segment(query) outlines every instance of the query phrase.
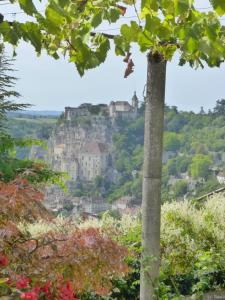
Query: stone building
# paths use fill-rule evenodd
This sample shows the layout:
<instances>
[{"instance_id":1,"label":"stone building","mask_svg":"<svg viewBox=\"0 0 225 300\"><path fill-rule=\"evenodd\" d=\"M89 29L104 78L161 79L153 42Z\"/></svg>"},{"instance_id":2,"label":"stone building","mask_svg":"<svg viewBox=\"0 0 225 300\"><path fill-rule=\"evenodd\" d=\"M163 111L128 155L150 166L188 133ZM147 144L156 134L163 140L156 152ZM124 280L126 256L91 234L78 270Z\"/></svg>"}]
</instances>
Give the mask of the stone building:
<instances>
[{"instance_id":1,"label":"stone building","mask_svg":"<svg viewBox=\"0 0 225 300\"><path fill-rule=\"evenodd\" d=\"M114 119L118 117L120 117L126 119L134 119L137 117L138 109L138 104L139 102L135 91L133 98L132 99L132 105L131 105L126 101L112 101L109 106L109 113L110 117Z\"/></svg>"},{"instance_id":2,"label":"stone building","mask_svg":"<svg viewBox=\"0 0 225 300\"><path fill-rule=\"evenodd\" d=\"M125 101L118 101L114 102L109 105L104 104L94 105L85 103L76 108L68 107L65 108L65 121L61 122L54 130L48 142L48 155L47 159L50 165L53 170L67 173L69 177L66 181L70 197L67 195L63 196L57 189L48 190L46 193L46 204L54 210L64 210L64 203L72 203L74 214L79 212L96 213L109 209L109 206L103 199L90 197L90 199L84 199L82 205L76 201L73 204L74 187L80 182L91 186L97 176L103 177L106 182L115 182L120 176L115 167L113 136L119 129L115 121L117 117L126 118L130 119L131 121L137 117L138 109L138 99L135 93L132 99L132 105Z\"/></svg>"},{"instance_id":3,"label":"stone building","mask_svg":"<svg viewBox=\"0 0 225 300\"><path fill-rule=\"evenodd\" d=\"M225 184L225 176L224 172L219 172L216 177L219 183L221 184Z\"/></svg>"},{"instance_id":4,"label":"stone building","mask_svg":"<svg viewBox=\"0 0 225 300\"><path fill-rule=\"evenodd\" d=\"M103 198L99 197L100 198L88 197L83 197L81 198L82 208L82 212L87 213L94 214L98 214L100 213L111 209L111 205L104 200Z\"/></svg>"},{"instance_id":5,"label":"stone building","mask_svg":"<svg viewBox=\"0 0 225 300\"><path fill-rule=\"evenodd\" d=\"M89 116L93 114L98 114L99 116L103 115L103 116L107 115L111 118L114 119L118 117L130 119L133 119L137 117L139 101L135 91L133 98L132 99L132 104L128 104L130 103L126 101L112 101L109 106L105 104L93 105L89 103L85 103L76 108L72 107L65 107L65 119L68 121L74 120L77 117L85 116Z\"/></svg>"},{"instance_id":6,"label":"stone building","mask_svg":"<svg viewBox=\"0 0 225 300\"><path fill-rule=\"evenodd\" d=\"M103 104L93 105L89 103L85 103L76 108L70 107L65 107L65 118L67 122L64 122L56 128L49 142L49 159L51 167L55 170L65 172L69 174L70 180L93 181L98 176L108 177L107 178L112 181L116 178L115 169L111 166L113 159L112 155L113 151L112 137L115 130L115 119L119 117L132 120L137 117L138 111L138 99L135 92L130 105L127 101L117 101L113 102L109 105Z\"/></svg>"},{"instance_id":7,"label":"stone building","mask_svg":"<svg viewBox=\"0 0 225 300\"><path fill-rule=\"evenodd\" d=\"M86 143L82 149L78 159L79 170L78 175L79 179L84 180L90 181L94 180L97 176L102 176L106 171L108 164L109 156L109 152L106 144L94 142L95 143Z\"/></svg>"}]
</instances>

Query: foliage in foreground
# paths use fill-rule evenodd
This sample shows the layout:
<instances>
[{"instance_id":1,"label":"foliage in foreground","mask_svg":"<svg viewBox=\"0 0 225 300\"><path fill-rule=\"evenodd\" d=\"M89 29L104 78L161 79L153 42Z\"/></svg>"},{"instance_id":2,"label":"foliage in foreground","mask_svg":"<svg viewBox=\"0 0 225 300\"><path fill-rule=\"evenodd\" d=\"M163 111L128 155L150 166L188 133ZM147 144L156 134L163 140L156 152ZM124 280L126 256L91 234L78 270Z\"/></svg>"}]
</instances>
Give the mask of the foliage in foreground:
<instances>
[{"instance_id":1,"label":"foliage in foreground","mask_svg":"<svg viewBox=\"0 0 225 300\"><path fill-rule=\"evenodd\" d=\"M165 203L162 207L161 259L162 257L159 288L156 292L159 299L179 299L184 295L196 295L197 299L203 293L208 290L221 289L225 288L225 242L225 199L223 195L217 195L209 199L199 207L189 201L181 202ZM28 226L28 231L34 236L62 227L69 232L75 225L82 229L91 227L104 229L113 233L115 239L129 248L130 251L136 255L127 257L128 264L130 265L130 272L125 278L121 278L113 281L113 293L106 299L139 299L139 282L141 243L141 226L140 217L123 216L121 220L116 220L106 214L101 220L95 220L78 223L71 223L67 228L65 222L62 218L55 219L55 224L40 222ZM89 295L82 295L82 299L105 299L97 296Z\"/></svg>"},{"instance_id":2,"label":"foliage in foreground","mask_svg":"<svg viewBox=\"0 0 225 300\"><path fill-rule=\"evenodd\" d=\"M62 218L52 219L51 215L43 214L39 219L41 207L41 193L33 187L24 179L17 179L14 183L1 183L0 198L1 204L0 241L0 295L15 295L15 299L76 299L75 296L82 300L99 299L139 299L139 285L141 242L141 226L140 217L123 216L120 220L116 220L106 213L101 220L87 221L69 221ZM225 200L224 195L212 197L202 204L197 206L189 201L168 203L162 205L161 262L160 283L156 291L158 299L181 299L183 295L200 295L208 290L220 289L224 288L225 270L225 253L224 249L225 231ZM61 290L63 290L67 296L61 296ZM36 207L33 202L39 203ZM126 257L127 264L123 263ZM38 218L38 222L32 223Z\"/></svg>"},{"instance_id":3,"label":"foliage in foreground","mask_svg":"<svg viewBox=\"0 0 225 300\"><path fill-rule=\"evenodd\" d=\"M43 195L25 179L18 178L10 183L0 182L0 277L0 296L9 296L14 299L48 299L69 300L76 299L75 296L88 291L100 295L107 295L111 289L112 285L112 279L127 274L128 268L124 260L128 253L125 246L121 246L114 240L103 229L91 228L82 229L75 227L69 232L58 229L53 229L47 232L34 236L26 229L21 231L17 224L25 221L29 223L41 218L48 222L52 219L43 207L40 201Z\"/></svg>"}]
</instances>

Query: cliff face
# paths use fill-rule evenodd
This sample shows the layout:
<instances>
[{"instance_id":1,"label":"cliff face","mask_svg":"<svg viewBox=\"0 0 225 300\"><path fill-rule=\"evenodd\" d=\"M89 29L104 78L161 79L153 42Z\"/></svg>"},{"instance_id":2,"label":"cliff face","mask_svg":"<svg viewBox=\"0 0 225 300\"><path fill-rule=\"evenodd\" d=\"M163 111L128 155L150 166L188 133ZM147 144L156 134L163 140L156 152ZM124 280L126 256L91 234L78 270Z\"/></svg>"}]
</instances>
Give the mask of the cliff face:
<instances>
[{"instance_id":1,"label":"cliff face","mask_svg":"<svg viewBox=\"0 0 225 300\"><path fill-rule=\"evenodd\" d=\"M116 126L111 118L106 116L94 116L83 117L84 116L77 118L74 121L70 120L64 120L61 124L56 127L49 140L47 160L51 168L56 171L66 172L69 176L67 184L68 188L68 193L66 194L60 191L58 187L52 187L47 189L46 194L46 205L47 207L56 211L61 209L66 206L71 208L78 207L82 210L80 212L85 211L85 206L87 201L94 201L99 204L98 211L105 210L105 204L101 195L91 195L80 205L81 198L73 197L73 191L78 181L86 185L93 183L98 176L110 182L114 182L117 178L118 174L114 167L113 146L112 137L116 130Z\"/></svg>"},{"instance_id":2,"label":"cliff face","mask_svg":"<svg viewBox=\"0 0 225 300\"><path fill-rule=\"evenodd\" d=\"M92 116L87 119L83 118L75 122L69 121L64 122L56 128L49 142L49 161L50 165L54 170L68 173L71 180L93 181L98 176L102 176L107 177L108 180L113 181L114 179L112 163L113 160L112 151L113 146L112 141L112 136L115 129L110 118L101 116L101 117Z\"/></svg>"},{"instance_id":3,"label":"cliff face","mask_svg":"<svg viewBox=\"0 0 225 300\"><path fill-rule=\"evenodd\" d=\"M67 107L65 109L64 117L59 119L59 122L52 134L49 140L47 160L51 168L56 171L66 172L69 176L67 184L70 196L60 193L57 187L49 188L46 192L46 205L54 210L61 209L65 203L69 207L80 207L79 203L75 203L78 195L83 202L81 206L85 207L86 202L91 203L90 207L94 207L93 212L106 210L106 206L108 207L104 201L104 193L111 184L116 181L119 175L115 168L113 150L113 134L118 131L117 124L118 119L134 120L137 116L138 108L138 99L135 93L132 99L132 106L126 101L121 101L111 102L110 105L103 104L93 105L89 103L84 103L77 108Z\"/></svg>"}]
</instances>

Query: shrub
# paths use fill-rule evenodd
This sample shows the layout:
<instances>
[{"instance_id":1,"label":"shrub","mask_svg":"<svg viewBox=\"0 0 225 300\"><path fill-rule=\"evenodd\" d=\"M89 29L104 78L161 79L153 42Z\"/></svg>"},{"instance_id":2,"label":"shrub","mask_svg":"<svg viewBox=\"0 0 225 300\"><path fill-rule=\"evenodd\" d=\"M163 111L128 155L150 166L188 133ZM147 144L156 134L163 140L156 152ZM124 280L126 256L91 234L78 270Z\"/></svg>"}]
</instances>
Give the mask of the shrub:
<instances>
[{"instance_id":1,"label":"shrub","mask_svg":"<svg viewBox=\"0 0 225 300\"><path fill-rule=\"evenodd\" d=\"M105 231L101 228L87 227L89 228L80 228L74 224L64 221L62 227L52 221L52 217L42 205L40 201L43 196L40 192L25 179L18 178L14 181L9 183L0 182L0 286L0 295L10 296L14 299L32 299L30 300L45 299L69 300L76 299L75 295L83 294L85 292L93 292L100 295L107 295L110 291L112 287L112 280L127 274L129 270L127 264L123 261L128 254L127 248L119 244L111 238L109 230ZM35 219L39 219L42 224L50 224L42 232L38 231L34 234L28 230ZM49 295L43 291L49 283L51 287L48 288ZM23 224L26 220L27 224Z\"/></svg>"},{"instance_id":2,"label":"shrub","mask_svg":"<svg viewBox=\"0 0 225 300\"><path fill-rule=\"evenodd\" d=\"M208 290L218 288L224 288L225 268L225 253L224 249L225 233L225 198L221 195L217 195L207 200L199 209L188 201L180 202L167 203L162 206L161 256L161 267L159 289L156 291L158 299L180 299L182 295L200 294ZM114 227L116 233L115 238L127 246L136 255L127 259L132 271L126 278L118 281L114 281L114 291L110 299L139 299L139 274L141 243L141 226L140 219L136 217L124 216L119 220L114 220L107 216L102 221L98 222L98 226L109 227Z\"/></svg>"},{"instance_id":3,"label":"shrub","mask_svg":"<svg viewBox=\"0 0 225 300\"><path fill-rule=\"evenodd\" d=\"M179 202L165 203L162 207L161 253L161 267L159 287L156 292L158 299L180 299L182 295L186 295L201 294L208 290L219 288L225 288L224 284L225 272L225 253L224 249L225 233L225 199L223 195L216 195L209 199L201 205L196 206L192 203L187 201ZM33 237L58 231L63 227L63 232L67 232L69 237L77 227L82 236L90 228L95 228L96 232L101 232L109 236L116 242L129 248L129 255L127 252L126 261L130 268L130 272L124 277L118 276L112 280L112 294L106 298L100 296L95 293L82 293L79 297L83 300L116 299L139 300L139 280L140 264L141 242L141 217L137 217L124 215L119 219L115 219L105 212L101 220L90 220L83 222L75 221L67 222L66 219L58 218L50 223L39 222L28 226L28 230ZM110 257L113 253L107 252Z\"/></svg>"}]
</instances>

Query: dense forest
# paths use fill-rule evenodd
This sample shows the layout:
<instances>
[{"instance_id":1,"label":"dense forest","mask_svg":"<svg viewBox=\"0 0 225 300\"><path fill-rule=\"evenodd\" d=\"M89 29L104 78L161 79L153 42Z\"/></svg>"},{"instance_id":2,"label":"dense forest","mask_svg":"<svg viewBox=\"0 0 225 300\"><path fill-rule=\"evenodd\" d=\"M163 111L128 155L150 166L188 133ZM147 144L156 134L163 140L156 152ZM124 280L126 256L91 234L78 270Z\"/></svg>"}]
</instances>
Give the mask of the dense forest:
<instances>
[{"instance_id":1,"label":"dense forest","mask_svg":"<svg viewBox=\"0 0 225 300\"><path fill-rule=\"evenodd\" d=\"M165 107L164 149L163 168L163 180L162 193L164 201L186 197L196 197L220 187L222 185L218 182L217 175L222 174L225 169L225 144L224 140L225 134L225 100L218 100L213 110L206 113L202 107L199 113L178 111L177 107ZM79 182L74 190L74 195L78 196L90 193L101 193L111 201L115 200L124 195L130 195L137 199L141 199L141 175L143 156L144 124L144 118L143 114L144 108L142 105L139 110L139 116L135 121L118 119L117 122L118 131L114 135L113 139L114 145L115 167L121 176L116 183L111 184L103 179L98 177L93 184L85 185L85 187ZM57 124L57 116L37 116L28 114L14 113L10 114L5 126L10 134L15 137L20 138L24 136L32 138L36 138L47 141L54 127ZM28 155L28 149L23 150L19 149L17 154L21 157Z\"/></svg>"}]
</instances>

